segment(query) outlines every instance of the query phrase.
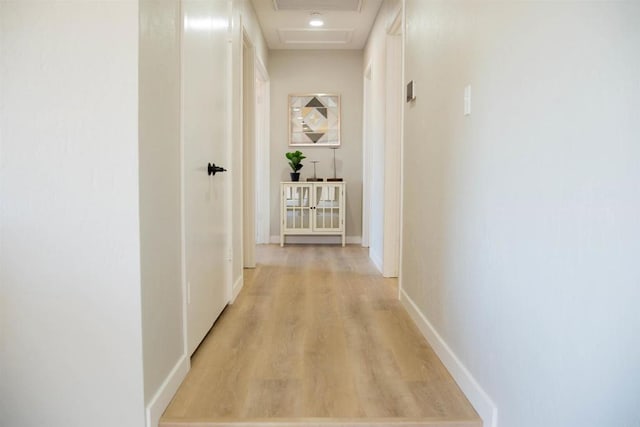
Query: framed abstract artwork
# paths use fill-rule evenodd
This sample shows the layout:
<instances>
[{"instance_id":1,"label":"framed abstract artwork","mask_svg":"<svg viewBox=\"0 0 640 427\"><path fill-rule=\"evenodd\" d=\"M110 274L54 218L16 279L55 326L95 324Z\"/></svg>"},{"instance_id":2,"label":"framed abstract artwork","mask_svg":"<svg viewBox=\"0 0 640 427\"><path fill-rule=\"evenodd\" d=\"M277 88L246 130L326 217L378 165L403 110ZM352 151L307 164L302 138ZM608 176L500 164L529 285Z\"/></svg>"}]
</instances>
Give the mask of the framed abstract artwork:
<instances>
[{"instance_id":1,"label":"framed abstract artwork","mask_svg":"<svg viewBox=\"0 0 640 427\"><path fill-rule=\"evenodd\" d=\"M317 94L289 95L289 146L313 146L336 147L341 145L340 130L340 94Z\"/></svg>"}]
</instances>

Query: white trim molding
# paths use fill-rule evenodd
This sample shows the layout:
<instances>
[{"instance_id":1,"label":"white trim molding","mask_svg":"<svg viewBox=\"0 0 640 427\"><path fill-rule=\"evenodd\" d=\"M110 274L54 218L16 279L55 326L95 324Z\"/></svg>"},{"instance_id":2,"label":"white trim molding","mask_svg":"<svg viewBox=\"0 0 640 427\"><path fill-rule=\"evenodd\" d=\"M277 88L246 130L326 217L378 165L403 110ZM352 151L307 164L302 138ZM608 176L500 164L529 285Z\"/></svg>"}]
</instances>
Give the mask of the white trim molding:
<instances>
[{"instance_id":1,"label":"white trim molding","mask_svg":"<svg viewBox=\"0 0 640 427\"><path fill-rule=\"evenodd\" d=\"M233 285L232 290L232 296L230 300L229 304L233 304L241 291L244 285L244 277L241 275L235 282Z\"/></svg>"},{"instance_id":2,"label":"white trim molding","mask_svg":"<svg viewBox=\"0 0 640 427\"><path fill-rule=\"evenodd\" d=\"M340 236L323 236L297 235L287 235L285 244L289 243L294 244L340 244ZM362 242L362 236L346 236L345 239L346 244L355 244L360 245ZM270 236L270 244L280 244L280 236Z\"/></svg>"},{"instance_id":3,"label":"white trim molding","mask_svg":"<svg viewBox=\"0 0 640 427\"><path fill-rule=\"evenodd\" d=\"M421 332L452 376L483 421L483 427L497 427L498 410L495 404L456 355L447 344L405 291L401 289L400 294L400 300L407 311Z\"/></svg>"},{"instance_id":4,"label":"white trim molding","mask_svg":"<svg viewBox=\"0 0 640 427\"><path fill-rule=\"evenodd\" d=\"M145 409L146 423L146 427L157 427L160 419L162 415L168 406L190 369L190 358L183 354L162 384Z\"/></svg>"},{"instance_id":5,"label":"white trim molding","mask_svg":"<svg viewBox=\"0 0 640 427\"><path fill-rule=\"evenodd\" d=\"M380 273L383 274L383 277L396 277L394 276L385 276L384 273L384 263L382 258L380 254L376 253L371 250L371 247L369 247L369 256L371 260Z\"/></svg>"}]
</instances>

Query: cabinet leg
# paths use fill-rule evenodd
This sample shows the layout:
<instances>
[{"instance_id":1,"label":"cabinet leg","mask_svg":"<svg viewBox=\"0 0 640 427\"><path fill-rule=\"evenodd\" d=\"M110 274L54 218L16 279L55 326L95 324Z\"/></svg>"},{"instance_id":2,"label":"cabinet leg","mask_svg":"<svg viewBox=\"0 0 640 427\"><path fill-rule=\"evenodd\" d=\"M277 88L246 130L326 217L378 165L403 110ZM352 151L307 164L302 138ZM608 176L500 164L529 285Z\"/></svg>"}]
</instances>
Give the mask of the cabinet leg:
<instances>
[{"instance_id":1,"label":"cabinet leg","mask_svg":"<svg viewBox=\"0 0 640 427\"><path fill-rule=\"evenodd\" d=\"M345 235L342 235L342 247L345 247Z\"/></svg>"}]
</instances>

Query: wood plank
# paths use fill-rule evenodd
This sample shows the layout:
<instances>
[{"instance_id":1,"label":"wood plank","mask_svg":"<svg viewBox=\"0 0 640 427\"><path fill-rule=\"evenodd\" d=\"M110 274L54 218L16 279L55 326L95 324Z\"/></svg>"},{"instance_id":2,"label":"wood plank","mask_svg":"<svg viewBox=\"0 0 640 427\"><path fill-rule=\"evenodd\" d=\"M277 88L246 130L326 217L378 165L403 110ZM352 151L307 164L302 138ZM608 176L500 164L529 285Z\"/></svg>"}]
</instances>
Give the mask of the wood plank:
<instances>
[{"instance_id":1,"label":"wood plank","mask_svg":"<svg viewBox=\"0 0 640 427\"><path fill-rule=\"evenodd\" d=\"M240 420L230 419L192 419L168 419L162 423L162 427L323 427L327 426L336 427L364 427L368 426L383 427L482 427L481 421L459 420L446 420L434 418L422 418L418 419L406 418L397 418L393 419L385 418L336 419L328 418L269 418Z\"/></svg>"},{"instance_id":2,"label":"wood plank","mask_svg":"<svg viewBox=\"0 0 640 427\"><path fill-rule=\"evenodd\" d=\"M234 305L228 307L192 359L192 368L161 420L160 427L303 425L362 426L480 426L482 422L397 299L397 280L382 278L370 261L366 249L354 246L270 246L259 246L256 254L258 266L245 276L245 285Z\"/></svg>"}]
</instances>

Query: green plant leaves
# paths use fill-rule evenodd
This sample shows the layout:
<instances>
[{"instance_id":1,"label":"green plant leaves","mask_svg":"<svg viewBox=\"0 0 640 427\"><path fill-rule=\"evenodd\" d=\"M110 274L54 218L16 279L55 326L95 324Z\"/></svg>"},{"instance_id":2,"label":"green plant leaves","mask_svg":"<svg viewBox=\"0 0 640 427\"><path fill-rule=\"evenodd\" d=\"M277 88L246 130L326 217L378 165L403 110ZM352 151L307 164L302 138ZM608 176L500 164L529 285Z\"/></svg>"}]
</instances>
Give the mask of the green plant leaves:
<instances>
[{"instance_id":1,"label":"green plant leaves","mask_svg":"<svg viewBox=\"0 0 640 427\"><path fill-rule=\"evenodd\" d=\"M295 173L296 172L302 168L304 166L300 162L307 157L303 155L303 153L298 150L299 151L285 153L285 157L289 160L289 165L292 169Z\"/></svg>"}]
</instances>

